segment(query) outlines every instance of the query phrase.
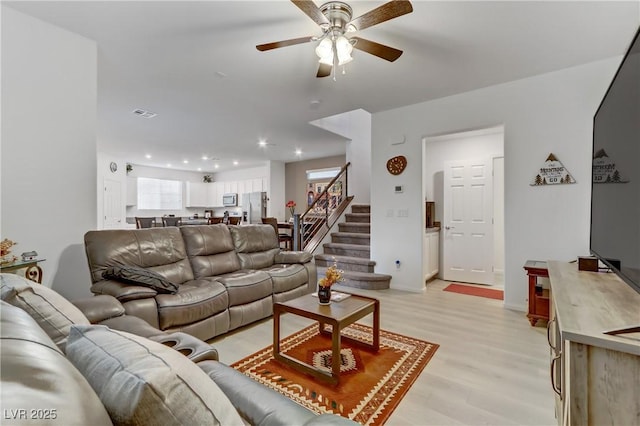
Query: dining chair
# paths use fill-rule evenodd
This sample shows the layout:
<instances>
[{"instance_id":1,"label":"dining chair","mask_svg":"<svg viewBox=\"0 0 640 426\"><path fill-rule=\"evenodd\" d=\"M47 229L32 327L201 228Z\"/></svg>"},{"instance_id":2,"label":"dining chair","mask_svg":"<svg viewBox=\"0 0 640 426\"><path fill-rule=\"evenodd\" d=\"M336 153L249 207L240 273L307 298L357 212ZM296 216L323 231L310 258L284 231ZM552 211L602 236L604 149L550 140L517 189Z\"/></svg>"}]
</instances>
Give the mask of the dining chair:
<instances>
[{"instance_id":1,"label":"dining chair","mask_svg":"<svg viewBox=\"0 0 640 426\"><path fill-rule=\"evenodd\" d=\"M156 218L154 217L135 217L136 224L136 228L139 229L147 228L151 228L156 226Z\"/></svg>"},{"instance_id":2,"label":"dining chair","mask_svg":"<svg viewBox=\"0 0 640 426\"><path fill-rule=\"evenodd\" d=\"M238 225L240 222L241 217L237 216L233 216L228 218L228 224L231 225Z\"/></svg>"},{"instance_id":3,"label":"dining chair","mask_svg":"<svg viewBox=\"0 0 640 426\"><path fill-rule=\"evenodd\" d=\"M261 219L263 224L267 224L272 226L278 238L279 243L285 242L285 250L291 250L292 240L293 240L291 235L287 233L280 233L279 231L277 218L273 217L265 217Z\"/></svg>"},{"instance_id":4,"label":"dining chair","mask_svg":"<svg viewBox=\"0 0 640 426\"><path fill-rule=\"evenodd\" d=\"M223 218L219 217L209 217L208 220L208 224L217 224L222 223Z\"/></svg>"},{"instance_id":5,"label":"dining chair","mask_svg":"<svg viewBox=\"0 0 640 426\"><path fill-rule=\"evenodd\" d=\"M182 225L182 221L181 217L162 217L162 221L163 227L172 226L180 226Z\"/></svg>"}]
</instances>

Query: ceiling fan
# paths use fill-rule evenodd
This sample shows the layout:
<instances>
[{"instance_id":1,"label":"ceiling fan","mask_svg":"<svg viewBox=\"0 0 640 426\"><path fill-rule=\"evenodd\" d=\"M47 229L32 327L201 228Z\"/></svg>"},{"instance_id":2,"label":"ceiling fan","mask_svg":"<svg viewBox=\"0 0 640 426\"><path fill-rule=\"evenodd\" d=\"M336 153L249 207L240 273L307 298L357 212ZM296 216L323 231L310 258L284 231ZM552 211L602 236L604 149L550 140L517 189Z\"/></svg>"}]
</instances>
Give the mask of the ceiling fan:
<instances>
[{"instance_id":1,"label":"ceiling fan","mask_svg":"<svg viewBox=\"0 0 640 426\"><path fill-rule=\"evenodd\" d=\"M331 75L334 66L346 64L352 60L351 53L353 48L363 51L391 62L399 58L403 52L394 48L356 36L346 37L347 34L362 30L414 11L409 0L392 0L352 20L352 8L346 3L339 1L330 1L318 7L310 0L291 0L295 5L320 26L323 33L319 36L310 36L257 45L256 48L260 51L266 51L278 48L315 41L320 41L315 51L319 58L319 68L316 77L326 77Z\"/></svg>"}]
</instances>

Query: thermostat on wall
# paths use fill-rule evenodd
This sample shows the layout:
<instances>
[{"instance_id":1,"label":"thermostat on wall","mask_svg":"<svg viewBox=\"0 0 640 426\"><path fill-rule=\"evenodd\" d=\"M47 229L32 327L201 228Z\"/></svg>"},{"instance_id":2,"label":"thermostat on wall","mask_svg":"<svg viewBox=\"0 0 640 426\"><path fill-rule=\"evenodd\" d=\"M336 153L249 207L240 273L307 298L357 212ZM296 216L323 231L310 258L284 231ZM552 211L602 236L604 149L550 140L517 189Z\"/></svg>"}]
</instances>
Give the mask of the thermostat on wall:
<instances>
[{"instance_id":1,"label":"thermostat on wall","mask_svg":"<svg viewBox=\"0 0 640 426\"><path fill-rule=\"evenodd\" d=\"M394 192L397 193L402 193L403 191L403 186L399 185L398 185L394 187Z\"/></svg>"}]
</instances>

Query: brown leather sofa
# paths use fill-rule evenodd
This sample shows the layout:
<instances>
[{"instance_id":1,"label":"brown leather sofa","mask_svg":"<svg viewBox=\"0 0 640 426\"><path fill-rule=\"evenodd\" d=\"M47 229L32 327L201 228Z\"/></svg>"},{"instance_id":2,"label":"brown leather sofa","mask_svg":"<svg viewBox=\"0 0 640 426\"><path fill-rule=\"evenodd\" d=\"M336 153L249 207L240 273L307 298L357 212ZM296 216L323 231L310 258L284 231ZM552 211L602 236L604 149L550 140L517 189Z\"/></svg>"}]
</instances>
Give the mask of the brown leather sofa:
<instances>
[{"instance_id":1,"label":"brown leather sofa","mask_svg":"<svg viewBox=\"0 0 640 426\"><path fill-rule=\"evenodd\" d=\"M0 354L0 408L3 414L3 425L43 424L48 425L177 424L286 425L352 425L357 423L331 414L317 415L280 394L254 381L234 369L219 362L216 350L204 342L184 333L167 334L156 329L137 317L126 315L123 307L114 297L103 295L71 303L52 290L11 274L0 274L0 340L2 347ZM174 388L166 385L167 377L172 375L189 383L191 387ZM203 411L218 421L201 421ZM201 401L207 398L211 407L204 409ZM85 350L92 350L93 357L83 356ZM125 380L126 386L117 386L119 380ZM145 379L136 381L136 377L146 375ZM145 399L145 392L154 396Z\"/></svg>"},{"instance_id":2,"label":"brown leather sofa","mask_svg":"<svg viewBox=\"0 0 640 426\"><path fill-rule=\"evenodd\" d=\"M309 253L281 251L276 234L271 226L262 224L239 226L217 224L145 229L88 231L85 235L85 248L92 280L91 291L97 295L111 295L121 302L127 314L142 318L155 328L169 332L181 331L206 340L272 315L273 302L288 300L313 291L317 280L316 268ZM152 288L103 278L103 274L108 268L123 265L143 268L157 273L171 282L177 284L178 290L174 294L160 293Z\"/></svg>"}]
</instances>

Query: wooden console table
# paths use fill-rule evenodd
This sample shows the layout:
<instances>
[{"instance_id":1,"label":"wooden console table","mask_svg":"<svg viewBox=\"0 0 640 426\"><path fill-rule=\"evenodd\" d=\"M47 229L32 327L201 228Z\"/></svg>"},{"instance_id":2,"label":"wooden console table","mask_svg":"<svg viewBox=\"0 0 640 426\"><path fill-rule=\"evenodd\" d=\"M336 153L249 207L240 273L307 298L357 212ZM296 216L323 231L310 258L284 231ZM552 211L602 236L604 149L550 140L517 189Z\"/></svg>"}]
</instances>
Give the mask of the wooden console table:
<instances>
[{"instance_id":1,"label":"wooden console table","mask_svg":"<svg viewBox=\"0 0 640 426\"><path fill-rule=\"evenodd\" d=\"M551 319L548 324L548 335L552 358L551 365L551 379L553 389L556 393L556 414L559 425L640 425L640 333L632 331L640 324L640 295L613 273L579 271L576 263L548 262L551 288ZM614 330L629 330L629 332L615 335L608 334Z\"/></svg>"},{"instance_id":2,"label":"wooden console table","mask_svg":"<svg viewBox=\"0 0 640 426\"><path fill-rule=\"evenodd\" d=\"M538 277L549 277L547 266L546 262L532 260L528 260L523 267L527 272L528 278L528 310L527 317L533 327L539 319L549 321L549 290L541 287L538 283Z\"/></svg>"},{"instance_id":3,"label":"wooden console table","mask_svg":"<svg viewBox=\"0 0 640 426\"><path fill-rule=\"evenodd\" d=\"M0 272L5 273L14 273L20 270L25 269L25 277L30 280L38 283L42 283L43 273L41 267L37 264L44 261L47 259L32 259L34 260L21 261L23 260L18 260L8 265L0 266Z\"/></svg>"}]
</instances>

